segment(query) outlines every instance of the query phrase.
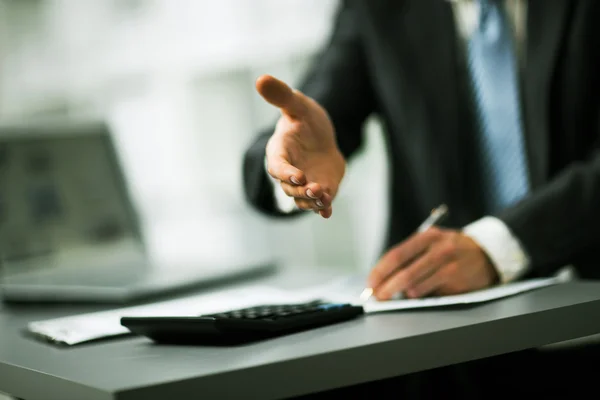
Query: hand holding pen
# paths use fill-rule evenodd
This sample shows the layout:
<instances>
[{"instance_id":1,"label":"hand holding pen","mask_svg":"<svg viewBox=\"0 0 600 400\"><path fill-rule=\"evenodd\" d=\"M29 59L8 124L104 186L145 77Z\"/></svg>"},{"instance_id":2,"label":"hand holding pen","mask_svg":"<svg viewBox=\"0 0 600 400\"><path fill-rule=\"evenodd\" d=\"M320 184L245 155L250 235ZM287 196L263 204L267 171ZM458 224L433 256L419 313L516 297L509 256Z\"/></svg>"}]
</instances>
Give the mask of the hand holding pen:
<instances>
[{"instance_id":1,"label":"hand holding pen","mask_svg":"<svg viewBox=\"0 0 600 400\"><path fill-rule=\"evenodd\" d=\"M447 216L448 210L447 205L443 204L435 209L433 209L431 213L425 221L418 227L417 232L418 233L424 232L433 226L438 223ZM368 287L363 290L360 296L360 300L364 302L370 299L374 292L373 287Z\"/></svg>"},{"instance_id":2,"label":"hand holding pen","mask_svg":"<svg viewBox=\"0 0 600 400\"><path fill-rule=\"evenodd\" d=\"M379 300L389 300L398 293L402 293L409 298L415 298L431 295L446 295L462 293L487 287L499 281L496 269L479 244L461 231L449 229L442 229L436 226L448 213L448 208L444 204L434 210L411 237L390 249L378 262L369 275L367 288L360 297L364 302L373 295Z\"/></svg>"}]
</instances>

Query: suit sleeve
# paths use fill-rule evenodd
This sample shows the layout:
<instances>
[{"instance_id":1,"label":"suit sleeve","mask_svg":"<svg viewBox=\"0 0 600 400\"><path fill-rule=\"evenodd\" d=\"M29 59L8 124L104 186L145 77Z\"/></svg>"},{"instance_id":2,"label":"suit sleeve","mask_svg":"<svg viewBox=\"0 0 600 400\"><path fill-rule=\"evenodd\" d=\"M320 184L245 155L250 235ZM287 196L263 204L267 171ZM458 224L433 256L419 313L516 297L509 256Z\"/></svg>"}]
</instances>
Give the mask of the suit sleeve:
<instances>
[{"instance_id":1,"label":"suit sleeve","mask_svg":"<svg viewBox=\"0 0 600 400\"><path fill-rule=\"evenodd\" d=\"M581 253L587 251L592 247L600 245L600 213L598 207L600 203L600 151L596 150L586 162L577 162L572 164L545 186L537 190L515 206L504 211L499 217L519 240L528 255L531 267L535 274L548 275L556 272L565 265L574 263Z\"/></svg>"},{"instance_id":2,"label":"suit sleeve","mask_svg":"<svg viewBox=\"0 0 600 400\"><path fill-rule=\"evenodd\" d=\"M362 46L357 18L360 14L356 9L355 3L351 1L341 2L336 18L333 31L326 47L299 87L302 92L315 100L326 109L336 130L336 136L339 148L347 160L362 146L362 127L365 120L374 110L374 101L366 66L365 56ZM269 215L275 216L296 215L297 212L291 213L283 212L277 208L271 183L264 167L265 147L273 131L271 129L258 136L245 153L243 163L243 181L246 198L257 209Z\"/></svg>"}]
</instances>

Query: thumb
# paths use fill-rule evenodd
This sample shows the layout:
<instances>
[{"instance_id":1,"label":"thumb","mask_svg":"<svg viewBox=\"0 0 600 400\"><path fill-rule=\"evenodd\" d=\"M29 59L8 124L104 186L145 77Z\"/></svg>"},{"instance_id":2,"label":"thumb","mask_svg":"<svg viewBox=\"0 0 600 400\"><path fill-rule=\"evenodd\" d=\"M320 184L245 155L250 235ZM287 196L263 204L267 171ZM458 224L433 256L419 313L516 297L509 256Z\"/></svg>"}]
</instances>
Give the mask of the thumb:
<instances>
[{"instance_id":1,"label":"thumb","mask_svg":"<svg viewBox=\"0 0 600 400\"><path fill-rule=\"evenodd\" d=\"M269 103L281 109L282 112L293 118L297 118L302 117L305 113L305 105L301 97L294 92L286 83L269 75L261 75L256 82L256 88L260 95Z\"/></svg>"}]
</instances>

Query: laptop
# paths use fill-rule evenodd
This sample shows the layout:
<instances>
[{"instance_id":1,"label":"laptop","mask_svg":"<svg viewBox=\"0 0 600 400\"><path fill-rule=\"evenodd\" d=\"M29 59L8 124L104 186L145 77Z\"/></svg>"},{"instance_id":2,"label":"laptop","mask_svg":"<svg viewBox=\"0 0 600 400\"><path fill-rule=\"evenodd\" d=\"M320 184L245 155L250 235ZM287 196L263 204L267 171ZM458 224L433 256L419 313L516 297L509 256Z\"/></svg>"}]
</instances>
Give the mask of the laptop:
<instances>
[{"instance_id":1,"label":"laptop","mask_svg":"<svg viewBox=\"0 0 600 400\"><path fill-rule=\"evenodd\" d=\"M188 262L181 264L164 265L152 260L146 248L140 224L108 126L103 123L90 122L65 124L55 123L0 126L0 290L4 302L66 302L127 303L186 289L206 287L264 275L274 271L274 263L266 261L252 264L235 264Z\"/></svg>"}]
</instances>

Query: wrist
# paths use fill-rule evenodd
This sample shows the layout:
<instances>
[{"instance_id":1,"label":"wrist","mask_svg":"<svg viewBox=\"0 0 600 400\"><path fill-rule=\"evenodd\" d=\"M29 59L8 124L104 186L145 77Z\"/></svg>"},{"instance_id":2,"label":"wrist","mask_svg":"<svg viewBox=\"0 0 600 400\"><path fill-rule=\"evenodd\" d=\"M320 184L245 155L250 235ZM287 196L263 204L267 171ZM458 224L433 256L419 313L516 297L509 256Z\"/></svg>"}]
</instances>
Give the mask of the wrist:
<instances>
[{"instance_id":1,"label":"wrist","mask_svg":"<svg viewBox=\"0 0 600 400\"><path fill-rule=\"evenodd\" d=\"M499 273L498 269L492 259L486 251L479 243L469 236L462 233L463 237L470 243L470 247L475 250L478 254L477 259L483 261L476 264L482 265L485 277L484 279L488 286L496 285L501 282L501 277Z\"/></svg>"},{"instance_id":2,"label":"wrist","mask_svg":"<svg viewBox=\"0 0 600 400\"><path fill-rule=\"evenodd\" d=\"M482 256L485 261L485 269L491 286L492 285L496 285L501 283L501 277L499 271L494 262L486 251L474 241L475 244L478 248Z\"/></svg>"}]
</instances>

